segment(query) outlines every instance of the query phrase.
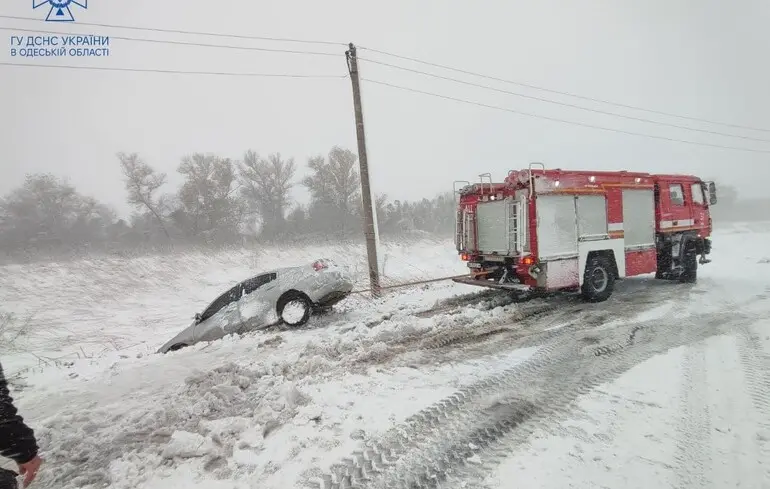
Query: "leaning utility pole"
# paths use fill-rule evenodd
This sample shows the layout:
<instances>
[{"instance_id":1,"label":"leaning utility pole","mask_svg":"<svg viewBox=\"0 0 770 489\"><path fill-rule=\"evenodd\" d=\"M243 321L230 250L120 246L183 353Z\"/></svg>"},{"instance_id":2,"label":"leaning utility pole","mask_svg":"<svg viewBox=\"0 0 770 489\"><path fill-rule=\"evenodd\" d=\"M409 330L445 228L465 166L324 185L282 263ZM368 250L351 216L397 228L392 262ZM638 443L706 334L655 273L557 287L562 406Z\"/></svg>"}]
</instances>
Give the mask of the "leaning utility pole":
<instances>
[{"instance_id":1,"label":"leaning utility pole","mask_svg":"<svg viewBox=\"0 0 770 489\"><path fill-rule=\"evenodd\" d=\"M361 94L356 48L351 42L346 55L352 86L357 138L358 153L360 168L361 189L363 201L364 225L368 259L371 292L373 297L379 297L381 293L378 264L376 234L371 190L369 178L368 163L365 139Z\"/></svg>"}]
</instances>

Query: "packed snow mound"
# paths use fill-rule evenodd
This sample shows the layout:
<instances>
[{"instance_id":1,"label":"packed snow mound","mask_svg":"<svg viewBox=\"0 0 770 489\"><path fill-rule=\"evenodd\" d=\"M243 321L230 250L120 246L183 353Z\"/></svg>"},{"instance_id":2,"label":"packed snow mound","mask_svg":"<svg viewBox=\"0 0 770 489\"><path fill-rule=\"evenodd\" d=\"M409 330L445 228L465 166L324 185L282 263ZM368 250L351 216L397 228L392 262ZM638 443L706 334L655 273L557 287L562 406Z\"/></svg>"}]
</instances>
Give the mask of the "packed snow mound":
<instances>
[{"instance_id":1,"label":"packed snow mound","mask_svg":"<svg viewBox=\"0 0 770 489\"><path fill-rule=\"evenodd\" d=\"M184 385L153 399L148 405L147 399L124 399L120 406L112 406L67 409L44 423L37 430L40 441L46 452L47 463L57 469L50 472L53 477L48 482L57 487L96 487L111 483L113 487L135 487L152 475L151 469L124 484L113 477L113 468L126 465L173 466L188 459L200 459L215 478L228 478L231 469L218 466L217 460L232 457L237 450L242 458L249 451L261 451L264 447L264 440L301 413L300 408L311 402L311 398L283 376L271 374L266 368L249 369L231 363L206 371L195 372L185 379Z\"/></svg>"},{"instance_id":2,"label":"packed snow mound","mask_svg":"<svg viewBox=\"0 0 770 489\"><path fill-rule=\"evenodd\" d=\"M196 307L179 306L197 296L204 304L252 272L236 261L244 256L154 258L159 268L147 272L145 286L114 269L113 283L134 285L113 298L100 295L98 285L88 282L87 269L70 264L50 290L67 289L62 295L46 294L52 308L42 316L56 336L41 339L34 353L43 359L71 348L78 353L33 369L11 371L14 394L23 414L36 430L47 466L36 483L41 488L159 489L169 487L229 489L281 489L300 486L319 477L371 439L378 439L434 403L445 402L423 421L440 420L427 432L407 433L413 443L438 443L438 455L456 434L440 421L444 415L452 415L451 429L463 432L484 421L481 411L453 404L447 398L467 384L497 406L496 383L486 381L534 356L559 378L569 378L570 370L561 375L544 348L519 349L530 335L548 339L581 328L591 329L575 350L584 359L602 353L591 373L614 372L601 367L624 353L629 322L645 321L661 331L696 332L708 314L741 311L733 316L767 317L770 286L765 268L755 264L766 255L770 234L754 234L761 248L740 256L734 253L746 236L716 235L713 263L699 269L699 282L693 286L630 279L619 283L614 299L602 305L581 305L579 313L545 314L542 320L519 323L519 319L547 304L513 305L509 296L447 282L394 291L375 301L360 293L341 303L333 313L315 318L308 327L289 331L267 331L204 344L167 355L147 354L185 326ZM384 265L390 278L431 278L465 272L450 243L388 247L405 262L397 269L391 259ZM0 294L21 313L38 302L41 288L26 276L15 283L0 272ZM605 405L638 397L640 401L668 397L646 395L664 378L676 383L677 377L640 365L649 384L633 382L634 392L615 390ZM746 335L757 346L732 366L763 364L770 341L766 327L746 324ZM537 477L520 452L510 470L524 470L528 480ZM524 388L512 381L513 393L519 395L543 381L535 375L527 377ZM220 282L206 284L202 277L214 273L189 264L216 267ZM761 370L742 367L749 385L762 378ZM546 450L536 455L576 472L564 458L549 459ZM745 392L741 396L714 395L712 399L748 401ZM669 423L654 433L654 438L665 439L672 427ZM636 342L653 344L656 335L642 332ZM707 422L698 433L706 440L715 433ZM725 346L707 354L714 359L725 358ZM490 459L475 453L465 460L488 463ZM72 276L80 280L80 296L74 296ZM495 334L506 327L510 334L495 342ZM310 260L330 254L315 249ZM140 336L146 347L129 347ZM553 431L537 432L540 437L554 437ZM764 400L756 385L750 394ZM551 487L562 487L569 481L557 480ZM510 481L510 472L493 475ZM173 278L173 266L181 266L181 273ZM718 364L708 376L721 375ZM645 445L658 452L662 444ZM10 364L24 365L13 355ZM706 370L691 367L689 375ZM743 385L728 379L722 385ZM558 425L573 434L580 430ZM129 271L138 264L122 263ZM42 268L42 282L50 278ZM688 432L680 440L686 448ZM419 455L431 458L431 449Z\"/></svg>"},{"instance_id":3,"label":"packed snow mound","mask_svg":"<svg viewBox=\"0 0 770 489\"><path fill-rule=\"evenodd\" d=\"M201 457L215 453L216 448L212 440L199 434L182 431L176 431L171 435L171 439L163 450L162 454L163 458L173 459L174 458L192 458Z\"/></svg>"},{"instance_id":4,"label":"packed snow mound","mask_svg":"<svg viewBox=\"0 0 770 489\"><path fill-rule=\"evenodd\" d=\"M249 250L240 248L213 253L205 251L171 255L128 257L113 256L88 258L74 261L0 265L0 338L14 338L0 345L4 366L10 373L24 368L65 363L119 352L127 355L150 354L189 325L195 314L236 283L259 273L288 266L309 265L320 258L327 258L351 275L355 291L369 288L365 245L330 243L302 247L272 246ZM464 263L459 260L451 240L426 238L407 242L382 242L380 252L382 285L434 278L465 273ZM265 322L272 323L276 320L274 308L263 311L257 303L241 310L241 314L266 314ZM45 294L45 307L41 306L40 295ZM344 301L335 308L345 311ZM23 353L33 349L36 355Z\"/></svg>"},{"instance_id":5,"label":"packed snow mound","mask_svg":"<svg viewBox=\"0 0 770 489\"><path fill-rule=\"evenodd\" d=\"M320 444L340 456L351 446L339 443L338 423L346 422L351 433L348 440L358 440L362 426L352 414L339 414L355 408L355 396L339 390L357 376L369 380L378 376L389 378L378 366L403 369L414 375L415 364L432 365L433 357L418 358L409 352L443 337L460 337L491 320L505 321L505 311L515 314L516 308L505 295L478 292L461 296L458 291L468 290L459 284L434 284L423 288L423 300L416 300L412 291L397 292L375 302L358 297L350 310L320 327L249 335L196 346L166 355L108 355L102 358L76 360L66 366L27 373L25 378L33 384L18 398L28 418L33 419L47 461L57 469L42 476L41 487L144 487L161 473L185 470L221 481L253 473L267 478L285 464L292 464L322 426L325 434L311 444ZM430 380L430 395L414 396L414 402L432 401L434 395L445 395L454 388L439 377ZM489 366L452 366L450 378L472 381ZM52 398L68 399L50 412ZM508 368L513 357L499 359L500 368ZM383 406L393 401L389 394L384 393ZM270 487L290 487L277 480ZM382 411L382 405L370 415L376 418ZM365 387L360 394L370 395L371 387ZM403 389L391 386L393 393Z\"/></svg>"}]
</instances>

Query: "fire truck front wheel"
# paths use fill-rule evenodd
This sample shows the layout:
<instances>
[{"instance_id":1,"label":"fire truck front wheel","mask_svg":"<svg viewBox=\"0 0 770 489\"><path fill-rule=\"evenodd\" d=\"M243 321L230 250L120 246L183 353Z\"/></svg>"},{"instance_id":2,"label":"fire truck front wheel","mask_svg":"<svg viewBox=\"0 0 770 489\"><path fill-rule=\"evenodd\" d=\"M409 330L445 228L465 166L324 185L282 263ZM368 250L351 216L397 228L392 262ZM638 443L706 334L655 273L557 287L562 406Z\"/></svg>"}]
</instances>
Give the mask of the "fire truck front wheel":
<instances>
[{"instance_id":1,"label":"fire truck front wheel","mask_svg":"<svg viewBox=\"0 0 770 489\"><path fill-rule=\"evenodd\" d=\"M582 295L584 299L590 302L601 302L607 300L611 295L614 289L615 275L613 271L613 264L607 255L596 253L589 256L586 266L583 284L581 288Z\"/></svg>"},{"instance_id":2,"label":"fire truck front wheel","mask_svg":"<svg viewBox=\"0 0 770 489\"><path fill-rule=\"evenodd\" d=\"M697 279L697 270L698 266L697 257L697 247L693 244L689 244L682 259L682 271L679 280L682 283L696 283Z\"/></svg>"}]
</instances>

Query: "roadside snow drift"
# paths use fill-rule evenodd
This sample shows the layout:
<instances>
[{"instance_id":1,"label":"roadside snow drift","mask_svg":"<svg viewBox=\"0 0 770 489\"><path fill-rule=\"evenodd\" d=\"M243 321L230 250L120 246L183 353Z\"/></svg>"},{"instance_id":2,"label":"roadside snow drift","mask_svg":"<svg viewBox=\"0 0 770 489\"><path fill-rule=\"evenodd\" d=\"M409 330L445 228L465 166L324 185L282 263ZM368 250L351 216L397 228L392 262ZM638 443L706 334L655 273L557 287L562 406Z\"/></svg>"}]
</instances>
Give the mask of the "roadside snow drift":
<instances>
[{"instance_id":1,"label":"roadside snow drift","mask_svg":"<svg viewBox=\"0 0 770 489\"><path fill-rule=\"evenodd\" d=\"M508 295L445 282L397 290L375 301L357 294L297 331L271 330L195 346L163 356L150 353L188 323L194 313L231 284L260 270L327 257L358 269L361 288L365 288L365 251L361 248L265 250L250 264L251 254L241 251L221 255L88 260L83 262L4 267L0 275L2 302L29 329L2 353L20 409L39 436L45 462L37 488L241 488L282 489L298 487L500 488L515 487L770 487L770 267L770 233L749 225L714 236L713 262L700 268L698 284L688 285L641 278L620 281L610 301L589 305L568 296L514 305ZM464 273L451 242L428 241L386 247L385 276L394 282Z\"/></svg>"}]
</instances>

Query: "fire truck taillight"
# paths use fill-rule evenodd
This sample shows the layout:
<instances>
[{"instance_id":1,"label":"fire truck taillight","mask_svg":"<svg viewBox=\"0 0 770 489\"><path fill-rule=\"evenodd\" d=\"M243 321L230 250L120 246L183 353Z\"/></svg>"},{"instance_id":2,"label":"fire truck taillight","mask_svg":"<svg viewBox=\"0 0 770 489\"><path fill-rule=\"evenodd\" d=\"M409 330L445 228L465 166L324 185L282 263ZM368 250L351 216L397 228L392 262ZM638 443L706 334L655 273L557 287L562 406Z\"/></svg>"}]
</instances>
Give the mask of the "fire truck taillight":
<instances>
[{"instance_id":1,"label":"fire truck taillight","mask_svg":"<svg viewBox=\"0 0 770 489\"><path fill-rule=\"evenodd\" d=\"M469 261L470 258L468 254L464 253L462 254L461 255L461 260L464 261Z\"/></svg>"},{"instance_id":2,"label":"fire truck taillight","mask_svg":"<svg viewBox=\"0 0 770 489\"><path fill-rule=\"evenodd\" d=\"M534 259L531 255L528 255L523 257L522 258L520 262L522 265L528 266L534 264L535 260Z\"/></svg>"}]
</instances>

